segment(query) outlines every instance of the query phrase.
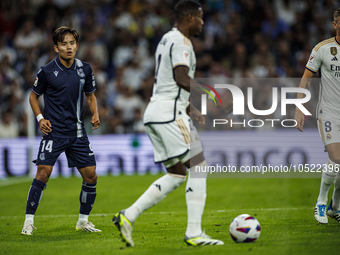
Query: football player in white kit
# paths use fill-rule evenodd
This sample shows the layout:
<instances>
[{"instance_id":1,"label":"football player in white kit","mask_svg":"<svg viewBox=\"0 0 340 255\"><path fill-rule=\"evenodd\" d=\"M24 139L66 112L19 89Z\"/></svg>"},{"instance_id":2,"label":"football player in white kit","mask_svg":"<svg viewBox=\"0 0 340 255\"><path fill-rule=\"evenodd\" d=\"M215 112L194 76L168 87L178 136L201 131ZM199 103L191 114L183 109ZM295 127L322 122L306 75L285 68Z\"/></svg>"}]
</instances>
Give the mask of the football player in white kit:
<instances>
[{"instance_id":1,"label":"football player in white kit","mask_svg":"<svg viewBox=\"0 0 340 255\"><path fill-rule=\"evenodd\" d=\"M339 172L340 162L340 132L339 128L340 122L340 35L340 7L333 13L333 25L336 31L336 36L321 42L314 47L307 63L306 68L299 87L309 89L311 83L311 79L316 72L320 69L321 75L319 102L316 110L317 118L317 123L320 135L329 157L326 168L323 171L319 196L316 203L314 217L319 223L326 224L328 223L327 213L330 218L335 218L340 224L340 176ZM296 107L295 118L297 124L296 128L301 132L304 124L304 114ZM326 210L329 187L334 183L334 190L331 202ZM300 92L298 98L304 97Z\"/></svg>"},{"instance_id":2,"label":"football player in white kit","mask_svg":"<svg viewBox=\"0 0 340 255\"><path fill-rule=\"evenodd\" d=\"M203 14L201 4L191 0L182 0L176 4L175 10L176 20L175 27L163 36L158 45L155 56L156 62L155 79L152 97L146 109L144 116L144 125L154 147L154 162L162 162L166 168L168 173L154 182L139 198L136 202L126 209L122 210L113 217L113 221L120 231L122 239L129 246L134 246L132 235L133 224L144 211L159 203L171 192L186 181L187 167L189 175L186 186L186 197L188 221L184 240L187 245L197 246L204 245L224 245L223 241L210 238L201 230L201 219L205 205L206 193L206 174L200 178L192 178L195 166L206 166L201 143L197 136L197 132L191 121L187 111L190 93L190 81L194 76L196 60L193 48L189 37L199 34L202 30L203 24ZM204 118L197 109L190 107L191 117L196 113L195 117L204 123Z\"/></svg>"}]
</instances>

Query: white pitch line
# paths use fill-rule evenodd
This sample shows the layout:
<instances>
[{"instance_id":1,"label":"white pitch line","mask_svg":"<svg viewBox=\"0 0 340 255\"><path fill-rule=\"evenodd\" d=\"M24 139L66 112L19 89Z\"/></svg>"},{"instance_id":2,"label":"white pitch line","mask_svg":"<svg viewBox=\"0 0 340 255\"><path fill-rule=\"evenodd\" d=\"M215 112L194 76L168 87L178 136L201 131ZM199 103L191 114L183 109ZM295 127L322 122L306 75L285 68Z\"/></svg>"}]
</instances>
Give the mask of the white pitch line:
<instances>
[{"instance_id":1,"label":"white pitch line","mask_svg":"<svg viewBox=\"0 0 340 255\"><path fill-rule=\"evenodd\" d=\"M233 212L248 211L246 212L253 211L278 211L283 210L281 211L292 210L311 210L315 208L313 207L302 207L300 208L263 208L243 209L239 209L219 210L212 210L206 211L206 215L208 213L218 213ZM68 215L37 215L34 217L43 218L60 218L73 217L77 217L80 215L78 214L70 214ZM167 212L147 212L143 214L170 214L183 213L187 213L184 211L171 211ZM110 213L90 214L90 216L95 217L103 217L110 216L110 217L114 215L114 211ZM20 216L0 216L0 219L24 218L26 216L22 215Z\"/></svg>"},{"instance_id":2,"label":"white pitch line","mask_svg":"<svg viewBox=\"0 0 340 255\"><path fill-rule=\"evenodd\" d=\"M18 184L31 181L33 180L33 177L28 177L26 178L18 179L14 180L16 179L1 180L0 183L0 187L10 186L11 185Z\"/></svg>"}]
</instances>

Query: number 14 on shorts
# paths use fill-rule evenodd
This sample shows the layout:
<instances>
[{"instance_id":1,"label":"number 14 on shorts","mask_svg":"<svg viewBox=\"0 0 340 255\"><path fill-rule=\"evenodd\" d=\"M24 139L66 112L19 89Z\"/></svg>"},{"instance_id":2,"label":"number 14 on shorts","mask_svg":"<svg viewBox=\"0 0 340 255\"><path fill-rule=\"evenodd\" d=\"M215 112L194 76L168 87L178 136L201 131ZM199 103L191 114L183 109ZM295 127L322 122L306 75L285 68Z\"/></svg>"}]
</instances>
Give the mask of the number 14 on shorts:
<instances>
[{"instance_id":1,"label":"number 14 on shorts","mask_svg":"<svg viewBox=\"0 0 340 255\"><path fill-rule=\"evenodd\" d=\"M47 140L49 141L43 140L42 143L41 152L45 152L43 151L45 150L49 152L52 152L53 144L53 140Z\"/></svg>"}]
</instances>

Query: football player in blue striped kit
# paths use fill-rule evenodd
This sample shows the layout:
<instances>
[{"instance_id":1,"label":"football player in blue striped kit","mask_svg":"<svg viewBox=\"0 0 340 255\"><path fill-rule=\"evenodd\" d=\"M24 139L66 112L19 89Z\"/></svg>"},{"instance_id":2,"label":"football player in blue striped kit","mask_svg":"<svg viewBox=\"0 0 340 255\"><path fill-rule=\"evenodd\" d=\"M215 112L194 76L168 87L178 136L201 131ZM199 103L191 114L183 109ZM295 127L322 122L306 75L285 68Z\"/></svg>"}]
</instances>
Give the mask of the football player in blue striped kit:
<instances>
[{"instance_id":1,"label":"football player in blue striped kit","mask_svg":"<svg viewBox=\"0 0 340 255\"><path fill-rule=\"evenodd\" d=\"M57 159L62 152L66 154L69 167L77 167L83 179L80 195L80 206L79 219L76 225L76 230L88 232L102 232L87 220L90 213L96 197L96 188L97 178L95 157L88 139L84 126L84 120L82 112L83 101L85 93L87 103L92 113L91 123L94 129L98 128L100 124L97 101L94 93L96 89L94 76L90 65L80 60L75 58L78 47L79 35L75 29L67 27L60 27L54 31L53 36L54 49L58 54L57 58L40 69L35 80L34 85L29 100L33 111L38 121L43 134L38 153L36 162L37 166L37 172L29 190L27 201L25 222L21 234L26 235L32 235L34 228L34 216L49 178L52 172L53 167ZM38 102L38 98L44 94L44 115L43 115Z\"/></svg>"}]
</instances>

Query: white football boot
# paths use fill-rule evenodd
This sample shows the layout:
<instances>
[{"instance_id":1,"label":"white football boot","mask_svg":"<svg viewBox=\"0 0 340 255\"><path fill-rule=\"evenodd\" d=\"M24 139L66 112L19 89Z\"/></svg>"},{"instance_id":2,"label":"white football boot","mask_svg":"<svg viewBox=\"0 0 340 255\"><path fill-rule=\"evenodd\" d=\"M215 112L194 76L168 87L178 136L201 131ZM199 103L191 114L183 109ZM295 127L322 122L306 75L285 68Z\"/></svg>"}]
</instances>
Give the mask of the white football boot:
<instances>
[{"instance_id":1,"label":"white football boot","mask_svg":"<svg viewBox=\"0 0 340 255\"><path fill-rule=\"evenodd\" d=\"M326 213L326 204L320 203L317 202L315 206L314 216L317 221L322 224L326 224L328 223L328 219Z\"/></svg>"}]
</instances>

